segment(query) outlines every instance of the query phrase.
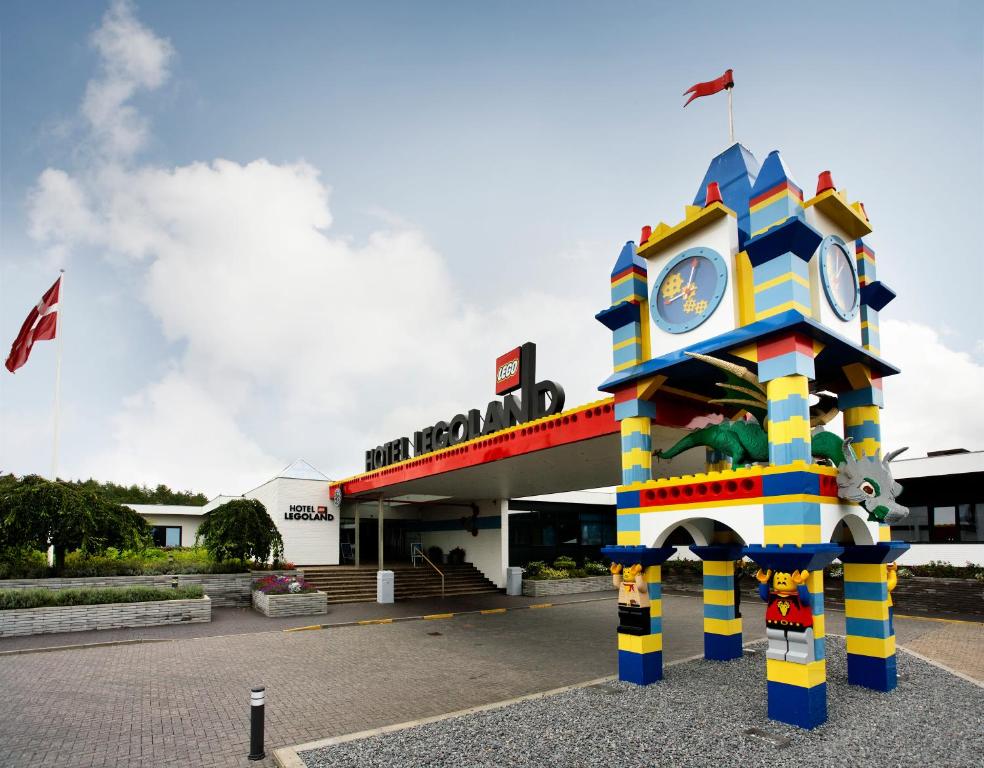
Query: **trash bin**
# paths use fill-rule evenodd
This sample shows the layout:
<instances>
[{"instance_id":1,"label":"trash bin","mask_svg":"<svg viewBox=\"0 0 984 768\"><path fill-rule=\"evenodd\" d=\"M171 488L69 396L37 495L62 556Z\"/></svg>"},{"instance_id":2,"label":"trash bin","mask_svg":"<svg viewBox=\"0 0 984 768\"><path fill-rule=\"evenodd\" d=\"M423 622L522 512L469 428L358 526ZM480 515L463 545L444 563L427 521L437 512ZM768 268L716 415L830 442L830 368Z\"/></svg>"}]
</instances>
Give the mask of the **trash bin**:
<instances>
[{"instance_id":1,"label":"trash bin","mask_svg":"<svg viewBox=\"0 0 984 768\"><path fill-rule=\"evenodd\" d=\"M394 589L395 579L393 571L385 570L377 571L377 603L394 603Z\"/></svg>"},{"instance_id":2,"label":"trash bin","mask_svg":"<svg viewBox=\"0 0 984 768\"><path fill-rule=\"evenodd\" d=\"M518 596L522 595L522 576L525 570L520 567L507 567L506 572L506 594L510 596Z\"/></svg>"}]
</instances>

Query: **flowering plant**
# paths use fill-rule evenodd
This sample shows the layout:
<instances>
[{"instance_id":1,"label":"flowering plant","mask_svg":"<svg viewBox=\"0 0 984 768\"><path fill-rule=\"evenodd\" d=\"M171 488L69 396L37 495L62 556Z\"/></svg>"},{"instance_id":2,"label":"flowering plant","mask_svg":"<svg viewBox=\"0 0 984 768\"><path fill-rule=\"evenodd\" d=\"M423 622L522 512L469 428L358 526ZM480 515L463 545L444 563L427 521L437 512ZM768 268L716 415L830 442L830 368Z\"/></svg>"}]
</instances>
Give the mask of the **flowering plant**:
<instances>
[{"instance_id":1,"label":"flowering plant","mask_svg":"<svg viewBox=\"0 0 984 768\"><path fill-rule=\"evenodd\" d=\"M317 591L316 587L299 577L295 577L276 575L269 575L253 582L253 590L269 595L298 594L309 593Z\"/></svg>"}]
</instances>

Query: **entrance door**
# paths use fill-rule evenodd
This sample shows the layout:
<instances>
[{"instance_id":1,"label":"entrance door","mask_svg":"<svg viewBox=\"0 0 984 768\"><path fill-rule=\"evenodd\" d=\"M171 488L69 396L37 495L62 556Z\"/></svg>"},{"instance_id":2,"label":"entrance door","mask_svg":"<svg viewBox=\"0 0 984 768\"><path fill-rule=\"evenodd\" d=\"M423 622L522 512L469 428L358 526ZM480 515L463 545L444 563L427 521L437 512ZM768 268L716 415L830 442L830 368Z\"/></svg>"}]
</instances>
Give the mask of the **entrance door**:
<instances>
[{"instance_id":1,"label":"entrance door","mask_svg":"<svg viewBox=\"0 0 984 768\"><path fill-rule=\"evenodd\" d=\"M359 524L359 543L360 547L359 560L362 566L373 564L378 562L378 521L375 519L360 519Z\"/></svg>"}]
</instances>

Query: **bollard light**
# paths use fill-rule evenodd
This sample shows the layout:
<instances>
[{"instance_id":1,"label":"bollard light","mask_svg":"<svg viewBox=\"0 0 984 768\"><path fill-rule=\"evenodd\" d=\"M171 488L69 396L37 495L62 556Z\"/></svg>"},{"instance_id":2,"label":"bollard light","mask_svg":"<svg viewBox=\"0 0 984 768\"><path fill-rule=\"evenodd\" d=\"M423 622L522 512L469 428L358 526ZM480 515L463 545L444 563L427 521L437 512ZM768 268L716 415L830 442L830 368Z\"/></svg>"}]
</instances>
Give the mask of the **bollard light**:
<instances>
[{"instance_id":1,"label":"bollard light","mask_svg":"<svg viewBox=\"0 0 984 768\"><path fill-rule=\"evenodd\" d=\"M262 685L251 688L250 706L251 711L250 722L250 753L247 758L252 761L265 759L264 742L265 689Z\"/></svg>"}]
</instances>

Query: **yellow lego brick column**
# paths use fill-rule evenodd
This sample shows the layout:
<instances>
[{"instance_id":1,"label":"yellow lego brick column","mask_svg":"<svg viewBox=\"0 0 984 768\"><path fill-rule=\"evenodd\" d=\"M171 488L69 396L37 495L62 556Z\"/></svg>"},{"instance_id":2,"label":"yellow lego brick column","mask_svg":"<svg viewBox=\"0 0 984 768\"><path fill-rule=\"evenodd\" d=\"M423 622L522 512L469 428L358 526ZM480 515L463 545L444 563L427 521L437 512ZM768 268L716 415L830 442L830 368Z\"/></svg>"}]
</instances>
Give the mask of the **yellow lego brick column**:
<instances>
[{"instance_id":1,"label":"yellow lego brick column","mask_svg":"<svg viewBox=\"0 0 984 768\"><path fill-rule=\"evenodd\" d=\"M848 679L850 683L884 691L892 690L896 685L895 637L890 622L886 564L844 562L844 585L848 664ZM846 554L842 558L851 556Z\"/></svg>"},{"instance_id":2,"label":"yellow lego brick column","mask_svg":"<svg viewBox=\"0 0 984 768\"><path fill-rule=\"evenodd\" d=\"M634 483L646 482L652 479L652 459L651 420L649 416L639 415L620 419L621 443L622 485L630 485ZM641 405L650 405L647 403L637 403Z\"/></svg>"},{"instance_id":3,"label":"yellow lego brick column","mask_svg":"<svg viewBox=\"0 0 984 768\"><path fill-rule=\"evenodd\" d=\"M742 556L742 547L725 545L695 546L689 548L703 560L704 638L704 658L712 660L728 660L742 657L742 622L735 602L735 561Z\"/></svg>"},{"instance_id":4,"label":"yellow lego brick column","mask_svg":"<svg viewBox=\"0 0 984 768\"><path fill-rule=\"evenodd\" d=\"M897 683L896 660L891 591L895 580L894 561L908 549L909 545L903 542L887 542L871 545L847 546L839 557L844 565L844 588L848 665L848 681L852 684L886 692L895 688Z\"/></svg>"},{"instance_id":5,"label":"yellow lego brick column","mask_svg":"<svg viewBox=\"0 0 984 768\"><path fill-rule=\"evenodd\" d=\"M807 582L797 589L800 595L782 599L804 607L796 621L809 628L796 634L805 635L805 643L798 640L795 652L790 638L788 652L777 655L772 652L772 635L767 663L768 714L770 718L807 728L814 728L827 720L825 642L822 566L832 558L820 540L821 509L818 500L787 499L767 500L764 507L765 548L747 548L747 555L776 573L790 574L808 572ZM798 334L783 334L758 345L759 379L767 385L769 458L772 466L787 466L796 462L812 464L810 416L810 382L815 376L815 346L812 339ZM782 632L773 628L778 619L768 619L778 594L763 584L759 594L770 603L767 618L770 633ZM795 561L807 557L809 565ZM814 633L811 646L809 632Z\"/></svg>"},{"instance_id":6,"label":"yellow lego brick column","mask_svg":"<svg viewBox=\"0 0 984 768\"><path fill-rule=\"evenodd\" d=\"M618 650L619 679L646 686L663 678L662 653L662 613L661 564L676 552L675 547L651 548L640 546L615 546L602 548L601 554L612 559L616 585L620 585L619 601ZM630 574L633 581L628 585L624 574Z\"/></svg>"},{"instance_id":7,"label":"yellow lego brick column","mask_svg":"<svg viewBox=\"0 0 984 768\"><path fill-rule=\"evenodd\" d=\"M866 456L874 457L878 455L881 449L880 426L880 410L884 404L881 379L872 375L868 367L859 363L853 363L842 368L853 390L838 395L838 404L843 414L845 437L852 438L852 448L858 458ZM891 538L890 526L883 523L879 525L879 541L888 542Z\"/></svg>"}]
</instances>

